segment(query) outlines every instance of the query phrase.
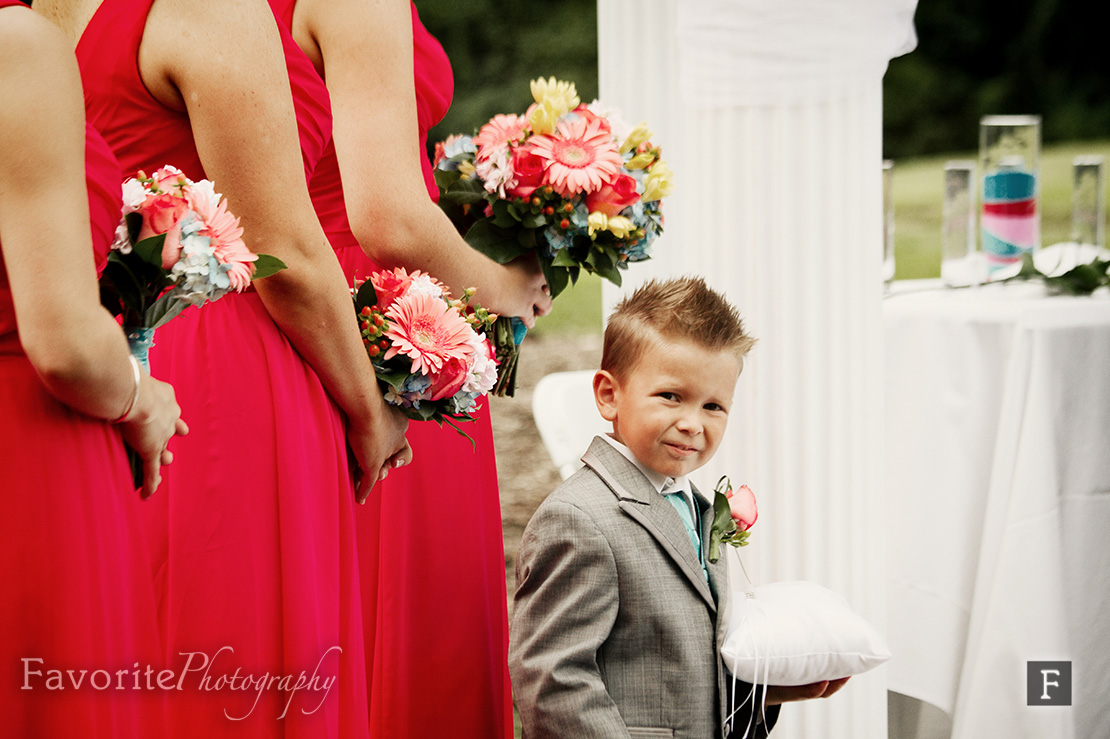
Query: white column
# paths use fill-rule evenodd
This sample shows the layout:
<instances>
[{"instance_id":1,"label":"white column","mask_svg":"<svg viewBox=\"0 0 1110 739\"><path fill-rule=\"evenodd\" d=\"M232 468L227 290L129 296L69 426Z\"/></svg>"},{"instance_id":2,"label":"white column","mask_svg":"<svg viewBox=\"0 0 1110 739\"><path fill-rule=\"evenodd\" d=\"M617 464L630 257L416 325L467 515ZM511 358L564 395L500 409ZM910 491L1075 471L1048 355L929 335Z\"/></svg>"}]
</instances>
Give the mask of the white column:
<instances>
[{"instance_id":1,"label":"white column","mask_svg":"<svg viewBox=\"0 0 1110 739\"><path fill-rule=\"evenodd\" d=\"M721 82L691 77L691 51L705 59L706 48L690 49L691 5L711 6L714 0L598 0L600 99L621 111L630 124L646 119L675 174L676 192L664 202L665 233L655 244L652 259L627 270L623 289L604 286L606 312L624 294L651 277L698 273L737 304L758 342L741 377L728 433L715 459L695 477L702 489L711 489L722 473L754 488L761 512L749 546L741 552L755 582L803 579L817 582L844 594L855 610L882 629L885 623L881 320L882 194L881 76L887 60L872 74L840 74L830 86L801 74L782 84L793 93L776 97L773 89L756 104L748 104L724 87L721 104L709 101L691 85L710 89ZM850 739L887 736L885 669L855 678L834 699L789 705L774 735L779 738ZM759 77L759 59L744 60ZM781 7L797 0L776 0Z\"/></svg>"}]
</instances>

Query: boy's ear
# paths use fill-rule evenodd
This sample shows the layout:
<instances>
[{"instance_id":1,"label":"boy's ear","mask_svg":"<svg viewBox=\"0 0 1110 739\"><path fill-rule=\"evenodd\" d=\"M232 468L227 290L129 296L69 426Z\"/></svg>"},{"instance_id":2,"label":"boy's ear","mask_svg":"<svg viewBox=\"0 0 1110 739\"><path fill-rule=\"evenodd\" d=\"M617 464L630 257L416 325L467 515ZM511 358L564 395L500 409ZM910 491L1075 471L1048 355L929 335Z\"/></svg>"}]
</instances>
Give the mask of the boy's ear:
<instances>
[{"instance_id":1,"label":"boy's ear","mask_svg":"<svg viewBox=\"0 0 1110 739\"><path fill-rule=\"evenodd\" d=\"M599 370L593 377L593 389L595 401L600 414L606 421L613 422L617 416L616 400L620 390L618 381L609 371Z\"/></svg>"}]
</instances>

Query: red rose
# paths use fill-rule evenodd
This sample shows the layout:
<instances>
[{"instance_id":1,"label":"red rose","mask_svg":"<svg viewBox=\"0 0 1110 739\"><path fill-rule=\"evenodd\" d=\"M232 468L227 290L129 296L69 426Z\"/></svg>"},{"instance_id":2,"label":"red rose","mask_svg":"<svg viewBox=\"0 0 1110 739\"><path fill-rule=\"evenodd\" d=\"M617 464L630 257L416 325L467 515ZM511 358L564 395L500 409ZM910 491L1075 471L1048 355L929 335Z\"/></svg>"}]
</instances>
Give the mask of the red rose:
<instances>
[{"instance_id":1,"label":"red rose","mask_svg":"<svg viewBox=\"0 0 1110 739\"><path fill-rule=\"evenodd\" d=\"M533 153L530 146L519 146L512 151L512 167L517 183L506 191L512 197L526 198L531 196L536 189L543 185L545 159Z\"/></svg>"},{"instance_id":2,"label":"red rose","mask_svg":"<svg viewBox=\"0 0 1110 739\"><path fill-rule=\"evenodd\" d=\"M469 372L469 364L464 360L456 357L452 357L444 362L439 371L432 373L430 377L431 383L427 391L433 402L456 394L466 382Z\"/></svg>"},{"instance_id":3,"label":"red rose","mask_svg":"<svg viewBox=\"0 0 1110 739\"><path fill-rule=\"evenodd\" d=\"M617 176L612 183L603 185L597 190L586 195L586 204L589 212L599 212L611 217L619 214L621 210L633 204L639 200L639 196L636 191L636 181L633 177L621 174Z\"/></svg>"},{"instance_id":4,"label":"red rose","mask_svg":"<svg viewBox=\"0 0 1110 739\"><path fill-rule=\"evenodd\" d=\"M402 267L394 270L384 270L371 274L371 281L376 293L378 309L384 313L393 303L397 299L405 294L412 282L412 278Z\"/></svg>"}]
</instances>

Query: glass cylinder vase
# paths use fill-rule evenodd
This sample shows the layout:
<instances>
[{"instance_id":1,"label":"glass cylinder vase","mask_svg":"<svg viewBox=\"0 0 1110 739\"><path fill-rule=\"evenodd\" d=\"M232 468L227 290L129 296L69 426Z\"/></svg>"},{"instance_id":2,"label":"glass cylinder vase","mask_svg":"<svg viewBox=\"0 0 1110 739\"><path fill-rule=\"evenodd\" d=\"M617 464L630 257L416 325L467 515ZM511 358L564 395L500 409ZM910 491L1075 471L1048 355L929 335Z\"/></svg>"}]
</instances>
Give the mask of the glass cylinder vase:
<instances>
[{"instance_id":1,"label":"glass cylinder vase","mask_svg":"<svg viewBox=\"0 0 1110 739\"><path fill-rule=\"evenodd\" d=\"M1076 156L1073 162L1072 226L1071 239L1074 243L1104 247L1104 207L1104 157L1095 155Z\"/></svg>"},{"instance_id":2,"label":"glass cylinder vase","mask_svg":"<svg viewBox=\"0 0 1110 739\"><path fill-rule=\"evenodd\" d=\"M976 194L977 188L975 179L976 163L969 160L951 160L944 164L944 191L942 233L941 276L948 286L966 286L982 283L986 277L981 255L976 248Z\"/></svg>"},{"instance_id":3,"label":"glass cylinder vase","mask_svg":"<svg viewBox=\"0 0 1110 739\"><path fill-rule=\"evenodd\" d=\"M981 216L980 221L981 244L990 274L1019 262L1024 254L1032 254L1040 245L1040 215L1038 203L1040 188L1040 116L1028 115L983 116L980 125Z\"/></svg>"}]
</instances>

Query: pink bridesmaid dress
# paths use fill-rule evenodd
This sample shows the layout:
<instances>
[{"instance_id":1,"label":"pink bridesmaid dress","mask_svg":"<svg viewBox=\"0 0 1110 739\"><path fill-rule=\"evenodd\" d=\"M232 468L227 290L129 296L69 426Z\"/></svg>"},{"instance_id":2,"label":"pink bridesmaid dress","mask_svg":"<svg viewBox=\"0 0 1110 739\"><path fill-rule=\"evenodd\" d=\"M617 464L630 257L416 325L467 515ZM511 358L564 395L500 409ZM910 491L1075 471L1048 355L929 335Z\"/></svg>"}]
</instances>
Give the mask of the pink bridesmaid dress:
<instances>
[{"instance_id":1,"label":"pink bridesmaid dress","mask_svg":"<svg viewBox=\"0 0 1110 739\"><path fill-rule=\"evenodd\" d=\"M371 736L381 739L493 739L513 736L511 693L507 668L508 625L503 535L491 422L487 404L465 428L474 445L448 428L425 422L410 423L408 437L414 451L414 462L377 486L364 508L356 512L367 666ZM318 214L348 278L367 279L378 267L366 256L349 228L334 146L329 145L311 177L311 192ZM449 107L453 90L452 68L442 46L422 25L413 4L414 80L421 151L427 151L427 131L442 119ZM429 528L430 516L450 499L451 543L443 543ZM270 0L279 19L290 26L296 0ZM421 164L430 199L438 199L431 163L426 157Z\"/></svg>"},{"instance_id":2,"label":"pink bridesmaid dress","mask_svg":"<svg viewBox=\"0 0 1110 739\"><path fill-rule=\"evenodd\" d=\"M161 736L164 732L164 694L158 690L134 689L133 669L160 665L161 648L148 564L139 517L143 503L133 487L118 427L77 412L56 400L45 388L21 348L7 274L0 261L0 486L5 510L0 519L0 585L0 665L0 737L87 737L108 739ZM102 266L120 214L120 179L118 166L102 139L89 127L86 142L86 170L94 249ZM0 22L9 7L20 3L0 0ZM124 690L117 690L117 670L124 670ZM53 671L62 676L74 671L60 683L50 681Z\"/></svg>"},{"instance_id":3,"label":"pink bridesmaid dress","mask_svg":"<svg viewBox=\"0 0 1110 739\"><path fill-rule=\"evenodd\" d=\"M170 695L170 737L287 737L356 739L367 736L365 668L353 494L341 415L316 375L270 318L254 289L185 312L157 332L151 355L152 374L173 383L191 434L171 443L176 458L146 518L167 658L178 671L188 669L182 689ZM103 0L76 47L86 91L86 109L129 173L174 164L193 180L206 178L186 113L166 108L148 92L138 72L138 52L152 0ZM306 58L282 29L307 176L331 137L330 109L326 91ZM314 686L290 691L300 678Z\"/></svg>"}]
</instances>

